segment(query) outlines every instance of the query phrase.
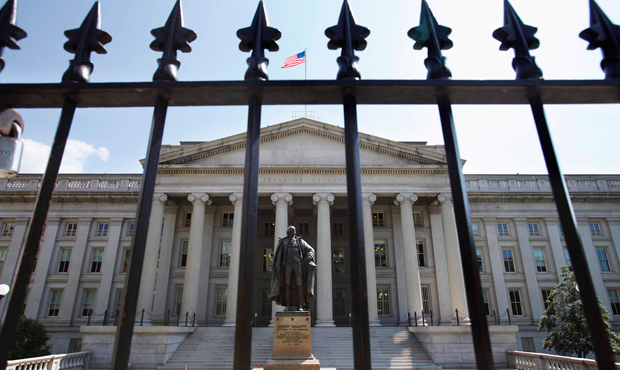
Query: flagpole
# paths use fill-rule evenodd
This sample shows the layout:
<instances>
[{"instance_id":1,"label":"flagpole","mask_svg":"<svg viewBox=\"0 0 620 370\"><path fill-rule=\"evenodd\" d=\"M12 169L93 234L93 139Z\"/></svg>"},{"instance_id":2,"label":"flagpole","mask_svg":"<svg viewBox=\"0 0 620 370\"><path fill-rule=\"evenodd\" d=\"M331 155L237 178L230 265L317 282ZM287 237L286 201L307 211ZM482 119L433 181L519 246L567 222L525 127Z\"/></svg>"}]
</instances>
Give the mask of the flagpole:
<instances>
[{"instance_id":1,"label":"flagpole","mask_svg":"<svg viewBox=\"0 0 620 370\"><path fill-rule=\"evenodd\" d=\"M305 48L304 51L304 60L305 76L305 80L307 80L307 48ZM307 118L307 104L305 104L305 114L304 118Z\"/></svg>"}]
</instances>

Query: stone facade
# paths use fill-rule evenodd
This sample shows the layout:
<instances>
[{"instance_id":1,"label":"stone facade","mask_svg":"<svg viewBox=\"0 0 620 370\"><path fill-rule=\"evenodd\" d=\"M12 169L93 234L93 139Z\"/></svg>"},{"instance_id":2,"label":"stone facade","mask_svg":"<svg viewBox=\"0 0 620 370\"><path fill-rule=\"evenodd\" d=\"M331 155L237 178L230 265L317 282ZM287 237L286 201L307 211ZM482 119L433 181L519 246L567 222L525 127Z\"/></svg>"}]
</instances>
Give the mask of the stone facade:
<instances>
[{"instance_id":1,"label":"stone facade","mask_svg":"<svg viewBox=\"0 0 620 370\"><path fill-rule=\"evenodd\" d=\"M186 314L200 325L234 326L241 229L240 222L245 133L209 142L190 142L163 146L147 243L139 306L144 312L145 325L184 322ZM433 312L434 324L455 325L457 308L461 325L468 320L444 147L420 142L398 142L360 133L366 243L368 266L370 321L375 326L407 325L409 315ZM348 326L350 307L349 253L343 128L301 118L262 129L259 188L258 246L255 255L255 289L253 302L259 326L267 326L278 309L268 299L271 253L287 226L292 224L317 251L318 267L316 294L312 309L313 324L320 326ZM141 175L60 175L24 311L51 328L55 352L64 352L81 337L80 327L86 325L88 312L92 309L91 325L101 326L106 311L112 325L125 275L125 257L131 241ZM473 225L477 228L476 247L480 250L482 283L488 303L489 322L509 323L505 312L509 309L513 325L518 325L517 348L532 343L541 352L544 333L536 332L536 323L544 308L545 290L557 284L559 267L567 264L565 245L547 176L529 175L467 175ZM616 302L620 288L620 175L566 176L597 291L611 315L614 328L620 327L620 302ZM10 283L37 193L40 175L24 175L0 182L0 283Z\"/></svg>"}]
</instances>

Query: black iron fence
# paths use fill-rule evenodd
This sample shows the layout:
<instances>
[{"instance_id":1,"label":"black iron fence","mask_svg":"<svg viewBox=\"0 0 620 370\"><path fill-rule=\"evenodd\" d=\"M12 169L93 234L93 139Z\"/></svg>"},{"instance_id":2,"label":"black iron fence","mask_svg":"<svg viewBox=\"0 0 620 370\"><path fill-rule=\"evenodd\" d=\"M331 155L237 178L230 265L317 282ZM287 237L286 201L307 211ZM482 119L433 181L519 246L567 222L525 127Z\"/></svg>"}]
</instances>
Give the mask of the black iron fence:
<instances>
[{"instance_id":1,"label":"black iron fence","mask_svg":"<svg viewBox=\"0 0 620 370\"><path fill-rule=\"evenodd\" d=\"M149 220L164 126L168 106L249 105L244 178L242 231L234 361L234 369L249 370L254 316L252 308L253 280L248 271L254 271L252 254L256 247L261 109L263 104L342 104L344 111L347 194L351 253L352 315L354 362L356 370L371 368L361 190L361 174L356 104L437 104L443 132L458 233L476 359L479 370L494 368L471 227L470 212L451 107L455 104L530 104L549 174L550 182L579 286L599 368L603 370L614 370L614 360L600 312L564 177L560 169L545 116L544 104L595 104L620 102L620 33L594 1L590 1L591 25L579 35L590 42L589 49L601 48L604 56L601 65L607 77L604 81L577 80L545 81L529 50L537 48L536 28L524 25L509 3L505 1L504 26L492 33L501 43L501 50L515 49L514 67L517 81L453 81L440 50L452 48L449 28L439 25L423 0L420 24L408 33L415 41L414 49L428 48L427 81L383 80L361 81L355 51L364 49L369 30L356 24L347 0L343 4L337 25L326 29L329 50L342 48L336 80L293 81L268 81L267 66L264 50L278 51L279 30L269 27L264 6L261 0L250 27L237 31L242 51L251 52L244 81L226 81L178 82L177 51L189 52L196 33L184 27L179 0L164 27L153 30L152 49L163 53L151 83L88 83L94 65L90 61L90 52L105 53L104 45L112 40L110 35L100 29L99 3L95 3L80 28L68 31L65 50L76 55L59 84L0 84L0 109L63 107L47 167L41 185L5 313L0 334L0 370L5 368L14 337L65 146L76 107L155 107L145 161L130 259L112 364L112 369L127 370L133 332ZM0 52L5 48L18 49L17 41L27 34L15 25L16 0L9 0L0 12Z\"/></svg>"}]
</instances>

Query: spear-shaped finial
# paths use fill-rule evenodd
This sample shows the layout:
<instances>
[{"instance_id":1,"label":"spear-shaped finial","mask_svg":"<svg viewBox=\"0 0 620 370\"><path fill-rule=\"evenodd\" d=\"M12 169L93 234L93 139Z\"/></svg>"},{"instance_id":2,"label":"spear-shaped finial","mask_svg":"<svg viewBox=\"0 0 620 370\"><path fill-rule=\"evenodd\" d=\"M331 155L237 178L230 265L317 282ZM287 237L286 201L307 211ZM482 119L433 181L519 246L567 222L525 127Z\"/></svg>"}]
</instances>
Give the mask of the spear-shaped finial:
<instances>
[{"instance_id":1,"label":"spear-shaped finial","mask_svg":"<svg viewBox=\"0 0 620 370\"><path fill-rule=\"evenodd\" d=\"M416 41L413 48L417 50L427 47L428 51L428 57L425 61L425 65L428 71L427 79L450 79L451 73L445 64L446 58L442 56L441 50L445 50L449 49L454 45L448 37L452 31L449 27L439 26L426 1L422 0L422 6L420 16L420 25L412 28L408 31L408 36Z\"/></svg>"},{"instance_id":2,"label":"spear-shaped finial","mask_svg":"<svg viewBox=\"0 0 620 370\"><path fill-rule=\"evenodd\" d=\"M281 38L281 33L278 29L270 27L264 4L261 0L255 13L251 26L246 28L238 29L237 36L241 41L239 45L240 50L246 52L252 51L251 56L247 59L248 69L245 74L245 80L257 79L260 80L268 80L268 75L267 68L269 61L265 56L264 49L274 52L280 50L276 41Z\"/></svg>"},{"instance_id":3,"label":"spear-shaped finial","mask_svg":"<svg viewBox=\"0 0 620 370\"><path fill-rule=\"evenodd\" d=\"M178 0L175 5L166 22L164 27L154 29L150 32L156 39L150 44L150 48L155 51L163 51L163 56L158 60L159 66L153 77L154 81L158 80L177 81L177 73L181 63L177 59L177 49L185 53L191 52L190 42L194 41L197 37L196 33L192 30L184 28L181 0Z\"/></svg>"},{"instance_id":4,"label":"spear-shaped finial","mask_svg":"<svg viewBox=\"0 0 620 370\"><path fill-rule=\"evenodd\" d=\"M16 21L16 0L8 0L0 10L0 71L2 71L5 65L2 55L5 47L15 50L19 50L20 48L17 41L28 36L25 31L15 25Z\"/></svg>"},{"instance_id":5,"label":"spear-shaped finial","mask_svg":"<svg viewBox=\"0 0 620 370\"><path fill-rule=\"evenodd\" d=\"M533 36L537 31L537 27L532 27L524 24L521 20L508 0L504 0L504 26L498 29L493 32L493 37L501 42L500 50L506 50L513 48L515 52L515 57L512 62L513 68L516 71L517 79L538 79L542 78L542 72L535 63L535 58L530 55L529 51L539 47L539 40Z\"/></svg>"},{"instance_id":6,"label":"spear-shaped finial","mask_svg":"<svg viewBox=\"0 0 620 370\"><path fill-rule=\"evenodd\" d=\"M603 54L603 59L601 63L601 67L604 71L607 79L620 78L620 26L613 24L594 0L590 0L589 4L590 12L590 27L581 32L579 36L589 42L588 50L593 50L600 47Z\"/></svg>"},{"instance_id":7,"label":"spear-shaped finial","mask_svg":"<svg viewBox=\"0 0 620 370\"><path fill-rule=\"evenodd\" d=\"M338 22L338 24L325 30L325 34L330 40L328 43L328 49L335 50L342 48L341 56L337 60L339 67L339 71L337 75L337 79L360 79L361 77L357 64L359 58L354 54L354 50L363 51L367 45L365 38L370 34L370 30L362 26L357 25L353 14L349 5L348 0L344 0Z\"/></svg>"},{"instance_id":8,"label":"spear-shaped finial","mask_svg":"<svg viewBox=\"0 0 620 370\"><path fill-rule=\"evenodd\" d=\"M88 14L79 28L65 31L65 35L69 40L64 44L64 48L67 52L75 54L74 59L70 61L70 66L64 74L62 78L62 82L88 82L94 67L90 60L90 55L93 51L99 54L106 54L107 52L103 46L111 41L112 37L106 32L101 30L100 4L98 0L93 6Z\"/></svg>"}]
</instances>

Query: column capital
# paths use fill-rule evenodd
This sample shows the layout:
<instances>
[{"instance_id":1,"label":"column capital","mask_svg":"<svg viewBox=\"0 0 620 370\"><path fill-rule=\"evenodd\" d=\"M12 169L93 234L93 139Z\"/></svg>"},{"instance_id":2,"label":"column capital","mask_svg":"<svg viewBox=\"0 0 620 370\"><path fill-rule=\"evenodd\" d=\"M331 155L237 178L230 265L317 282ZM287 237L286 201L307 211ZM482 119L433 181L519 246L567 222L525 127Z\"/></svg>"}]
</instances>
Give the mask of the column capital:
<instances>
[{"instance_id":1,"label":"column capital","mask_svg":"<svg viewBox=\"0 0 620 370\"><path fill-rule=\"evenodd\" d=\"M451 194L443 194L443 193L438 195L437 199L440 203L442 205L452 204L452 198Z\"/></svg>"},{"instance_id":2,"label":"column capital","mask_svg":"<svg viewBox=\"0 0 620 370\"><path fill-rule=\"evenodd\" d=\"M123 218L111 218L110 221L110 226L121 226L124 220Z\"/></svg>"},{"instance_id":3,"label":"column capital","mask_svg":"<svg viewBox=\"0 0 620 370\"><path fill-rule=\"evenodd\" d=\"M78 226L90 226L91 223L93 219L92 217L80 217L78 221Z\"/></svg>"},{"instance_id":4,"label":"column capital","mask_svg":"<svg viewBox=\"0 0 620 370\"><path fill-rule=\"evenodd\" d=\"M577 220L577 224L580 226L589 226L590 221L589 218L578 218Z\"/></svg>"},{"instance_id":5,"label":"column capital","mask_svg":"<svg viewBox=\"0 0 620 370\"><path fill-rule=\"evenodd\" d=\"M164 203L166 202L168 198L166 194L160 193L155 193L153 199L154 197L154 201L161 201L159 202Z\"/></svg>"},{"instance_id":6,"label":"column capital","mask_svg":"<svg viewBox=\"0 0 620 370\"><path fill-rule=\"evenodd\" d=\"M328 202L330 206L334 204L333 203L335 199L334 195L330 193L318 193L313 195L313 203L314 205L318 205L321 201L326 202Z\"/></svg>"},{"instance_id":7,"label":"column capital","mask_svg":"<svg viewBox=\"0 0 620 370\"><path fill-rule=\"evenodd\" d=\"M233 205L236 205L236 201L237 202L242 200L242 193L234 193L229 196L229 199Z\"/></svg>"},{"instance_id":8,"label":"column capital","mask_svg":"<svg viewBox=\"0 0 620 370\"><path fill-rule=\"evenodd\" d=\"M559 218L557 217L547 217L543 219L545 220L545 221L548 226L553 225L558 225L559 223Z\"/></svg>"},{"instance_id":9,"label":"column capital","mask_svg":"<svg viewBox=\"0 0 620 370\"><path fill-rule=\"evenodd\" d=\"M209 199L209 194L199 193L195 193L197 194L190 194L187 199L193 204L196 205L197 202L201 202L207 204L205 205L209 205L213 202Z\"/></svg>"},{"instance_id":10,"label":"column capital","mask_svg":"<svg viewBox=\"0 0 620 370\"><path fill-rule=\"evenodd\" d=\"M286 202L287 206L289 206L293 204L293 196L289 193L273 193L271 197L272 202L274 206L279 202Z\"/></svg>"},{"instance_id":11,"label":"column capital","mask_svg":"<svg viewBox=\"0 0 620 370\"><path fill-rule=\"evenodd\" d=\"M616 217L609 217L608 219L607 217L607 221L609 225L610 226L616 226L620 225L620 218Z\"/></svg>"},{"instance_id":12,"label":"column capital","mask_svg":"<svg viewBox=\"0 0 620 370\"><path fill-rule=\"evenodd\" d=\"M518 218L514 218L515 224L519 226L526 226L528 222L527 219L528 218L522 217L516 217Z\"/></svg>"},{"instance_id":13,"label":"column capital","mask_svg":"<svg viewBox=\"0 0 620 370\"><path fill-rule=\"evenodd\" d=\"M412 205L418 200L418 196L414 193L401 193L397 195L396 196L394 202L395 205L404 205L409 203Z\"/></svg>"},{"instance_id":14,"label":"column capital","mask_svg":"<svg viewBox=\"0 0 620 370\"><path fill-rule=\"evenodd\" d=\"M26 225L30 219L29 217L16 217L15 220L15 225Z\"/></svg>"},{"instance_id":15,"label":"column capital","mask_svg":"<svg viewBox=\"0 0 620 370\"><path fill-rule=\"evenodd\" d=\"M60 222L62 218L60 217L48 217L46 221L46 222L48 225L54 223L58 223Z\"/></svg>"},{"instance_id":16,"label":"column capital","mask_svg":"<svg viewBox=\"0 0 620 370\"><path fill-rule=\"evenodd\" d=\"M486 224L492 223L496 223L497 222L497 218L493 217L484 217L483 220Z\"/></svg>"},{"instance_id":17,"label":"column capital","mask_svg":"<svg viewBox=\"0 0 620 370\"><path fill-rule=\"evenodd\" d=\"M372 193L364 193L363 192L362 197L363 202L368 202L372 206L377 199L376 195Z\"/></svg>"}]
</instances>

